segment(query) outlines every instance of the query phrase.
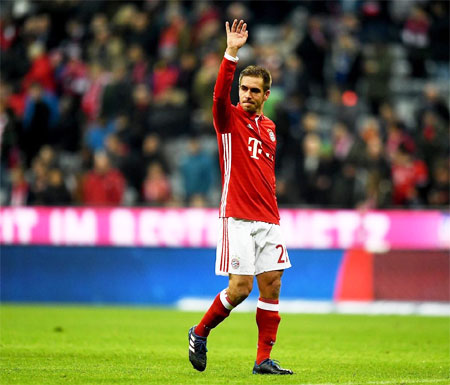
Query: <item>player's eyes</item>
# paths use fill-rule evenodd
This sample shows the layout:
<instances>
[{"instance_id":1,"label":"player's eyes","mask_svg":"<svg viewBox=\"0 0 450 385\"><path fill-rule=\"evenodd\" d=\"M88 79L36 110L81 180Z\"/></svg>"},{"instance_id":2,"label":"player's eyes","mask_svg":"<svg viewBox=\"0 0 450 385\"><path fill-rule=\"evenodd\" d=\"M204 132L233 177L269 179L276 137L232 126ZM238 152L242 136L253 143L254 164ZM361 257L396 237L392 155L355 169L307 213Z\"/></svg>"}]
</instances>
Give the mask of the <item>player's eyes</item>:
<instances>
[{"instance_id":1,"label":"player's eyes","mask_svg":"<svg viewBox=\"0 0 450 385\"><path fill-rule=\"evenodd\" d=\"M261 90L257 88L251 88L250 91L253 93L261 93ZM245 91L249 90L250 89L249 88L245 86L241 86L241 90Z\"/></svg>"}]
</instances>

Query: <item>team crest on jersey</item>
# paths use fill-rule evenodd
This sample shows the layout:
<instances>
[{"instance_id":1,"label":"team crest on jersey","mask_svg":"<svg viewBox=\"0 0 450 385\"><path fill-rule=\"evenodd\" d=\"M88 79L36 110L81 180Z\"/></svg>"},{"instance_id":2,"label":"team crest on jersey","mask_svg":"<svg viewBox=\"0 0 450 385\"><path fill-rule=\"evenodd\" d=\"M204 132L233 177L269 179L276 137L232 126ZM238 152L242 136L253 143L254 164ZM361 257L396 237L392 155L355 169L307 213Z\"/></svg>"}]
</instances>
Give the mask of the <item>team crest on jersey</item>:
<instances>
[{"instance_id":1,"label":"team crest on jersey","mask_svg":"<svg viewBox=\"0 0 450 385\"><path fill-rule=\"evenodd\" d=\"M231 261L231 265L233 269L238 269L240 265L239 259L235 258L234 257Z\"/></svg>"},{"instance_id":2,"label":"team crest on jersey","mask_svg":"<svg viewBox=\"0 0 450 385\"><path fill-rule=\"evenodd\" d=\"M270 138L274 143L276 139L274 132L271 130L269 129L267 130Z\"/></svg>"}]
</instances>

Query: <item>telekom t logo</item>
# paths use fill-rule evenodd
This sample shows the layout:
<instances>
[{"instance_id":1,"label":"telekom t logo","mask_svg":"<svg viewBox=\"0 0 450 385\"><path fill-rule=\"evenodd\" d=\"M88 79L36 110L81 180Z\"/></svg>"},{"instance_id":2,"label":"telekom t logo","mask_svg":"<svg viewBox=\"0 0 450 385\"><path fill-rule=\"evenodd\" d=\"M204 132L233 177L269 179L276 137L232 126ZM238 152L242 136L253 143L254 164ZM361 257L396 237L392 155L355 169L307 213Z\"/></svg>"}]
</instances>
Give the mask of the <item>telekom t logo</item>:
<instances>
[{"instance_id":1,"label":"telekom t logo","mask_svg":"<svg viewBox=\"0 0 450 385\"><path fill-rule=\"evenodd\" d=\"M249 137L248 145L248 149L251 153L251 158L258 159L259 159L257 155L262 153L262 149L261 146L262 142L253 137Z\"/></svg>"}]
</instances>

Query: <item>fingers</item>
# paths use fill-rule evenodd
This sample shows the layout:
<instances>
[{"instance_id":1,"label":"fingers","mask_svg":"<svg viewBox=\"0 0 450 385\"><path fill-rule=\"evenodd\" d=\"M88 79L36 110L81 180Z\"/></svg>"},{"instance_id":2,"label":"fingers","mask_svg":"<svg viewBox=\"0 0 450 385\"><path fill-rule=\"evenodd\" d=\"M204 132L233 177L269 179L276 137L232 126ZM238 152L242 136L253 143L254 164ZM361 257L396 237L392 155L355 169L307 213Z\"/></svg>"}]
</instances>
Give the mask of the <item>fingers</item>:
<instances>
[{"instance_id":1,"label":"fingers","mask_svg":"<svg viewBox=\"0 0 450 385\"><path fill-rule=\"evenodd\" d=\"M243 20L240 20L236 30L237 33L240 33L242 29L243 23L244 23Z\"/></svg>"},{"instance_id":2,"label":"fingers","mask_svg":"<svg viewBox=\"0 0 450 385\"><path fill-rule=\"evenodd\" d=\"M227 33L244 33L246 32L247 24L242 20L238 21L237 19L234 19L230 30L230 25L228 21L225 24Z\"/></svg>"},{"instance_id":3,"label":"fingers","mask_svg":"<svg viewBox=\"0 0 450 385\"><path fill-rule=\"evenodd\" d=\"M231 30L231 32L236 32L237 20L236 18L233 22Z\"/></svg>"}]
</instances>

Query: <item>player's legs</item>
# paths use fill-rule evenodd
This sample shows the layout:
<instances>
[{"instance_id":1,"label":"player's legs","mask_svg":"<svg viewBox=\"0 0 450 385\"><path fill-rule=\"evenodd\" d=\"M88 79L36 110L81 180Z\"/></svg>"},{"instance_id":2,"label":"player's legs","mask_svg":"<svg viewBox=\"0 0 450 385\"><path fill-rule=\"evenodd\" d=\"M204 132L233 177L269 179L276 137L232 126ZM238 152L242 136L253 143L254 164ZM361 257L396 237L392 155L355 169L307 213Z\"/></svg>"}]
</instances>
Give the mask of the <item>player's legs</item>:
<instances>
[{"instance_id":1,"label":"player's legs","mask_svg":"<svg viewBox=\"0 0 450 385\"><path fill-rule=\"evenodd\" d=\"M220 323L230 314L231 310L245 300L251 292L253 284L253 276L243 275L238 275L230 274L229 279L229 287L220 292L216 297L212 304L195 329L196 336L207 337L212 329L216 327Z\"/></svg>"},{"instance_id":2,"label":"player's legs","mask_svg":"<svg viewBox=\"0 0 450 385\"><path fill-rule=\"evenodd\" d=\"M229 275L229 287L225 289L217 295L213 302L197 326L193 327L189 332L189 354L190 360L195 369L202 371L206 369L206 340L211 330L228 317L232 309L246 299L252 289L253 284L254 264L254 247L251 232L252 225L250 221L238 220L231 218L221 218L219 224L219 239L216 257L216 273L219 275Z\"/></svg>"},{"instance_id":3,"label":"player's legs","mask_svg":"<svg viewBox=\"0 0 450 385\"><path fill-rule=\"evenodd\" d=\"M257 275L257 280L260 293L260 297L257 305L256 320L258 328L258 343L257 356L253 372L255 374L264 374L287 375L294 374L291 370L282 368L275 362L270 359L270 355L272 348L275 343L279 324L281 319L279 315L279 297L281 285L281 277L284 271L269 271Z\"/></svg>"},{"instance_id":4,"label":"player's legs","mask_svg":"<svg viewBox=\"0 0 450 385\"><path fill-rule=\"evenodd\" d=\"M256 277L260 294L260 297L258 301L256 315L256 320L258 328L258 345L256 363L259 364L270 357L270 355L272 348L275 343L279 324L281 319L279 315L279 297L281 285L281 278L284 271L271 271L260 274Z\"/></svg>"},{"instance_id":5,"label":"player's legs","mask_svg":"<svg viewBox=\"0 0 450 385\"><path fill-rule=\"evenodd\" d=\"M256 259L255 268L260 297L258 301L256 315L256 320L258 328L258 347L256 361L253 373L258 374L292 374L292 371L282 368L270 359L270 355L272 348L275 343L279 324L281 319L279 313L279 298L283 271L291 266L279 225L259 223L255 234L256 246Z\"/></svg>"},{"instance_id":6,"label":"player's legs","mask_svg":"<svg viewBox=\"0 0 450 385\"><path fill-rule=\"evenodd\" d=\"M236 306L229 298L227 293L228 287L218 294L198 325L191 328L188 333L189 343L189 359L195 369L201 371L205 370L207 362L207 350L206 346L209 333L214 328L226 318L227 318L231 311Z\"/></svg>"},{"instance_id":7,"label":"player's legs","mask_svg":"<svg viewBox=\"0 0 450 385\"><path fill-rule=\"evenodd\" d=\"M232 309L248 297L252 289L253 281L253 276L230 275L229 280L229 287L218 294L210 307L196 327L192 327L189 332L189 358L194 368L200 371L205 370L207 358L206 340L211 330L221 323L225 319L228 317Z\"/></svg>"},{"instance_id":8,"label":"player's legs","mask_svg":"<svg viewBox=\"0 0 450 385\"><path fill-rule=\"evenodd\" d=\"M240 220L233 218L220 218L219 223L219 237L216 255L216 274L221 275L227 275L229 278L229 286L218 295L211 306L195 329L195 333L199 336L206 337L210 334L211 329L215 327L227 317L232 309L246 299L252 289L253 284L254 264L254 247L252 235L251 236L252 225L251 221Z\"/></svg>"}]
</instances>

